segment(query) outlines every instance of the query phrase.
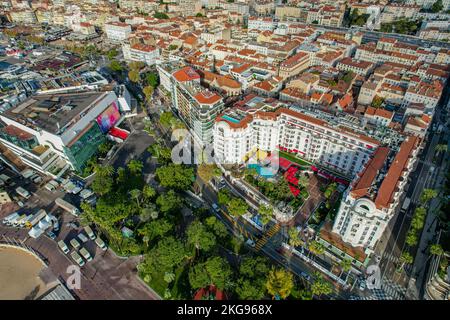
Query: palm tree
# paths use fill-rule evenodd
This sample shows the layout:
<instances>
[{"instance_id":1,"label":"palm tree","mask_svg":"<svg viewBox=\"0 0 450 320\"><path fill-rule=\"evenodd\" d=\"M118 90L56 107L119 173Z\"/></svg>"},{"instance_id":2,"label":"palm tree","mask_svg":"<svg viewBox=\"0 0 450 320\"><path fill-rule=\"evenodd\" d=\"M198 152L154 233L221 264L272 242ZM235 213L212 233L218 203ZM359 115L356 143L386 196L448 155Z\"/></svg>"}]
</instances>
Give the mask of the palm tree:
<instances>
[{"instance_id":1,"label":"palm tree","mask_svg":"<svg viewBox=\"0 0 450 320\"><path fill-rule=\"evenodd\" d=\"M413 258L411 254L409 252L405 251L401 253L400 260L401 264L398 270L400 271L404 266L405 264L409 264L413 263Z\"/></svg>"},{"instance_id":2,"label":"palm tree","mask_svg":"<svg viewBox=\"0 0 450 320\"><path fill-rule=\"evenodd\" d=\"M138 207L140 208L140 198L142 194L142 191L138 189L134 189L129 192L129 193L131 197L135 199Z\"/></svg>"},{"instance_id":3,"label":"palm tree","mask_svg":"<svg viewBox=\"0 0 450 320\"><path fill-rule=\"evenodd\" d=\"M148 185L145 185L142 191L143 196L146 201L148 201L153 198L156 194L156 193L155 189Z\"/></svg>"},{"instance_id":4,"label":"palm tree","mask_svg":"<svg viewBox=\"0 0 450 320\"><path fill-rule=\"evenodd\" d=\"M421 195L420 199L421 203L426 204L431 200L434 198L436 198L438 194L437 190L426 188L428 189L424 189Z\"/></svg>"},{"instance_id":5,"label":"palm tree","mask_svg":"<svg viewBox=\"0 0 450 320\"><path fill-rule=\"evenodd\" d=\"M444 153L448 152L448 145L446 144L438 144L435 148L436 152L436 156L442 154L440 153Z\"/></svg>"},{"instance_id":6,"label":"palm tree","mask_svg":"<svg viewBox=\"0 0 450 320\"><path fill-rule=\"evenodd\" d=\"M307 188L309 185L309 178L304 175L305 174L301 174L299 177L298 184L299 185L305 188Z\"/></svg>"},{"instance_id":7,"label":"palm tree","mask_svg":"<svg viewBox=\"0 0 450 320\"><path fill-rule=\"evenodd\" d=\"M348 259L344 259L342 261L341 259L340 265L341 269L342 269L341 274L341 276L343 272L347 272L351 270L352 265L352 261Z\"/></svg>"},{"instance_id":8,"label":"palm tree","mask_svg":"<svg viewBox=\"0 0 450 320\"><path fill-rule=\"evenodd\" d=\"M273 207L270 205L262 205L261 207L260 205L258 212L261 218L261 222L265 225L270 221L273 215Z\"/></svg>"},{"instance_id":9,"label":"palm tree","mask_svg":"<svg viewBox=\"0 0 450 320\"><path fill-rule=\"evenodd\" d=\"M314 240L315 241L311 241L311 242L309 245L309 251L317 255L321 255L324 254L325 250L325 249L324 245Z\"/></svg>"},{"instance_id":10,"label":"palm tree","mask_svg":"<svg viewBox=\"0 0 450 320\"><path fill-rule=\"evenodd\" d=\"M436 244L434 244L430 246L430 253L431 255L440 256L444 255L445 252L441 246L442 245Z\"/></svg>"},{"instance_id":11,"label":"palm tree","mask_svg":"<svg viewBox=\"0 0 450 320\"><path fill-rule=\"evenodd\" d=\"M299 233L297 229L295 227L291 227L288 231L289 239L289 245L294 248L303 244L303 242L301 238L299 237Z\"/></svg>"},{"instance_id":12,"label":"palm tree","mask_svg":"<svg viewBox=\"0 0 450 320\"><path fill-rule=\"evenodd\" d=\"M137 160L131 160L127 165L128 168L132 174L139 174L142 172L143 166L142 162Z\"/></svg>"},{"instance_id":13,"label":"palm tree","mask_svg":"<svg viewBox=\"0 0 450 320\"><path fill-rule=\"evenodd\" d=\"M319 272L314 272L315 280L314 282L311 286L311 291L313 295L313 296L317 296L319 297L324 294L328 295L332 293L333 292L333 288L331 284L329 282L325 281L323 277Z\"/></svg>"},{"instance_id":14,"label":"palm tree","mask_svg":"<svg viewBox=\"0 0 450 320\"><path fill-rule=\"evenodd\" d=\"M105 166L99 165L101 164L96 164L94 170L98 175L103 176L112 176L114 172L114 170L113 166L109 165Z\"/></svg>"}]
</instances>

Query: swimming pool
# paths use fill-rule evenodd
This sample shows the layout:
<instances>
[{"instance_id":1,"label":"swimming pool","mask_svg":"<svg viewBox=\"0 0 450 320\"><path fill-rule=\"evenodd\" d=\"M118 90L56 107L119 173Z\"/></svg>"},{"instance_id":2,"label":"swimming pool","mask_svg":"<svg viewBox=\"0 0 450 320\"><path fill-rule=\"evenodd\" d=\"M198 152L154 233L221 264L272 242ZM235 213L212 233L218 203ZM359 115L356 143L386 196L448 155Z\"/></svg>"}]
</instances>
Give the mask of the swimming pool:
<instances>
[{"instance_id":1,"label":"swimming pool","mask_svg":"<svg viewBox=\"0 0 450 320\"><path fill-rule=\"evenodd\" d=\"M240 122L240 121L231 117L227 115L223 115L222 118L223 119L229 121L233 123L237 123L236 124Z\"/></svg>"},{"instance_id":2,"label":"swimming pool","mask_svg":"<svg viewBox=\"0 0 450 320\"><path fill-rule=\"evenodd\" d=\"M248 168L255 168L258 174L263 177L268 178L272 177L276 175L276 172L274 172L273 168L269 167L262 167L261 165L257 164L250 164L249 163Z\"/></svg>"}]
</instances>

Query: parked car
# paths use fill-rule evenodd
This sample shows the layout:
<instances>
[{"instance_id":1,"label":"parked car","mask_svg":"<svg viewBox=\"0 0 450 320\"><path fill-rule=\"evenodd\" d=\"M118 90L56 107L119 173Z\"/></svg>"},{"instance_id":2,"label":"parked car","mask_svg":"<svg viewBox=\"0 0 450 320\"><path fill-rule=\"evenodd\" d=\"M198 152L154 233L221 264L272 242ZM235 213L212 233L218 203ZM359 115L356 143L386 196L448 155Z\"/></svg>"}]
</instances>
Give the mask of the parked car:
<instances>
[{"instance_id":1,"label":"parked car","mask_svg":"<svg viewBox=\"0 0 450 320\"><path fill-rule=\"evenodd\" d=\"M93 231L90 226L85 226L84 229L88 236L91 240L95 240L96 238L96 237Z\"/></svg>"},{"instance_id":2,"label":"parked car","mask_svg":"<svg viewBox=\"0 0 450 320\"><path fill-rule=\"evenodd\" d=\"M78 236L79 239L84 243L88 242L89 240L83 233L79 233Z\"/></svg>"},{"instance_id":3,"label":"parked car","mask_svg":"<svg viewBox=\"0 0 450 320\"><path fill-rule=\"evenodd\" d=\"M95 242L99 248L100 248L104 251L108 250L107 249L107 247L103 240L101 238L97 237L95 240Z\"/></svg>"},{"instance_id":4,"label":"parked car","mask_svg":"<svg viewBox=\"0 0 450 320\"><path fill-rule=\"evenodd\" d=\"M366 283L365 280L360 280L359 286L359 290L364 291L366 287Z\"/></svg>"},{"instance_id":5,"label":"parked car","mask_svg":"<svg viewBox=\"0 0 450 320\"><path fill-rule=\"evenodd\" d=\"M54 240L56 239L56 235L51 231L49 231L45 234L51 239Z\"/></svg>"},{"instance_id":6,"label":"parked car","mask_svg":"<svg viewBox=\"0 0 450 320\"><path fill-rule=\"evenodd\" d=\"M88 262L92 261L92 257L88 251L83 247L80 249L80 253L87 261Z\"/></svg>"},{"instance_id":7,"label":"parked car","mask_svg":"<svg viewBox=\"0 0 450 320\"><path fill-rule=\"evenodd\" d=\"M247 245L253 248L254 248L256 244L255 243L252 239L248 239L246 242Z\"/></svg>"},{"instance_id":8,"label":"parked car","mask_svg":"<svg viewBox=\"0 0 450 320\"><path fill-rule=\"evenodd\" d=\"M73 251L71 254L72 259L81 267L85 265L85 262L81 257L76 251Z\"/></svg>"},{"instance_id":9,"label":"parked car","mask_svg":"<svg viewBox=\"0 0 450 320\"><path fill-rule=\"evenodd\" d=\"M301 274L301 276L307 280L308 281L312 280L311 279L310 275L302 271Z\"/></svg>"},{"instance_id":10,"label":"parked car","mask_svg":"<svg viewBox=\"0 0 450 320\"><path fill-rule=\"evenodd\" d=\"M213 210L218 213L220 211L219 206L215 203L213 203L212 206Z\"/></svg>"},{"instance_id":11,"label":"parked car","mask_svg":"<svg viewBox=\"0 0 450 320\"><path fill-rule=\"evenodd\" d=\"M63 254L68 254L70 250L69 249L66 244L63 240L60 240L58 243L58 247L65 253Z\"/></svg>"},{"instance_id":12,"label":"parked car","mask_svg":"<svg viewBox=\"0 0 450 320\"><path fill-rule=\"evenodd\" d=\"M80 246L80 244L75 238L71 240L70 241L71 246L75 249L78 249Z\"/></svg>"}]
</instances>

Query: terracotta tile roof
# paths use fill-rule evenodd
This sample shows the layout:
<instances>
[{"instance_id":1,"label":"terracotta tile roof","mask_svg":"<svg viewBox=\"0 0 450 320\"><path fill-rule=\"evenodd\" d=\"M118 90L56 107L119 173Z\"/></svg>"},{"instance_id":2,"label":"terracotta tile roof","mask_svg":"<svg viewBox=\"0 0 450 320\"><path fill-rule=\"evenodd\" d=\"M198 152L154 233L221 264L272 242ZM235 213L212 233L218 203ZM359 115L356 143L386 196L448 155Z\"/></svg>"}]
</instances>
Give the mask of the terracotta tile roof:
<instances>
[{"instance_id":1,"label":"terracotta tile roof","mask_svg":"<svg viewBox=\"0 0 450 320\"><path fill-rule=\"evenodd\" d=\"M151 52L157 50L156 47L148 45L137 43L132 45L131 44L131 48L138 51L147 52Z\"/></svg>"},{"instance_id":2,"label":"terracotta tile roof","mask_svg":"<svg viewBox=\"0 0 450 320\"><path fill-rule=\"evenodd\" d=\"M394 194L397 188L397 185L402 174L404 170L408 163L409 157L416 147L419 141L418 137L410 136L401 144L400 149L393 161L380 187L376 198L375 203L378 208L388 208L392 200Z\"/></svg>"},{"instance_id":3,"label":"terracotta tile roof","mask_svg":"<svg viewBox=\"0 0 450 320\"><path fill-rule=\"evenodd\" d=\"M173 75L177 81L182 82L191 81L195 80L200 79L200 75L191 67L187 66L173 73Z\"/></svg>"},{"instance_id":4,"label":"terracotta tile roof","mask_svg":"<svg viewBox=\"0 0 450 320\"><path fill-rule=\"evenodd\" d=\"M213 104L221 100L222 99L218 94L208 91L204 91L196 94L194 97L200 104Z\"/></svg>"},{"instance_id":5,"label":"terracotta tile roof","mask_svg":"<svg viewBox=\"0 0 450 320\"><path fill-rule=\"evenodd\" d=\"M203 77L206 82L210 83L216 81L218 86L222 87L226 87L230 88L237 89L241 88L241 84L237 81L227 76L225 76L207 71L198 71L198 72L202 78Z\"/></svg>"},{"instance_id":6,"label":"terracotta tile roof","mask_svg":"<svg viewBox=\"0 0 450 320\"><path fill-rule=\"evenodd\" d=\"M359 178L356 183L352 188L351 193L353 198L357 199L368 195L368 192L372 184L378 173L383 167L389 153L390 149L387 147L379 147L375 152L372 159L367 163Z\"/></svg>"}]
</instances>

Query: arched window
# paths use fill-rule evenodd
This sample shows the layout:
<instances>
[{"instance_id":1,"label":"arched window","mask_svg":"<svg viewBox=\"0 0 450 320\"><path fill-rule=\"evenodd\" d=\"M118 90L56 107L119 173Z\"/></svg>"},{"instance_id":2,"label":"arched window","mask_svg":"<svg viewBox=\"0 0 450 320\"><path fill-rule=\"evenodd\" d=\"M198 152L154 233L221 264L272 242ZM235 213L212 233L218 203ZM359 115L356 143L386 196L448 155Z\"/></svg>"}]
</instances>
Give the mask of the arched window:
<instances>
[{"instance_id":1,"label":"arched window","mask_svg":"<svg viewBox=\"0 0 450 320\"><path fill-rule=\"evenodd\" d=\"M365 210L370 211L368 206L366 205L360 205L361 208Z\"/></svg>"}]
</instances>

